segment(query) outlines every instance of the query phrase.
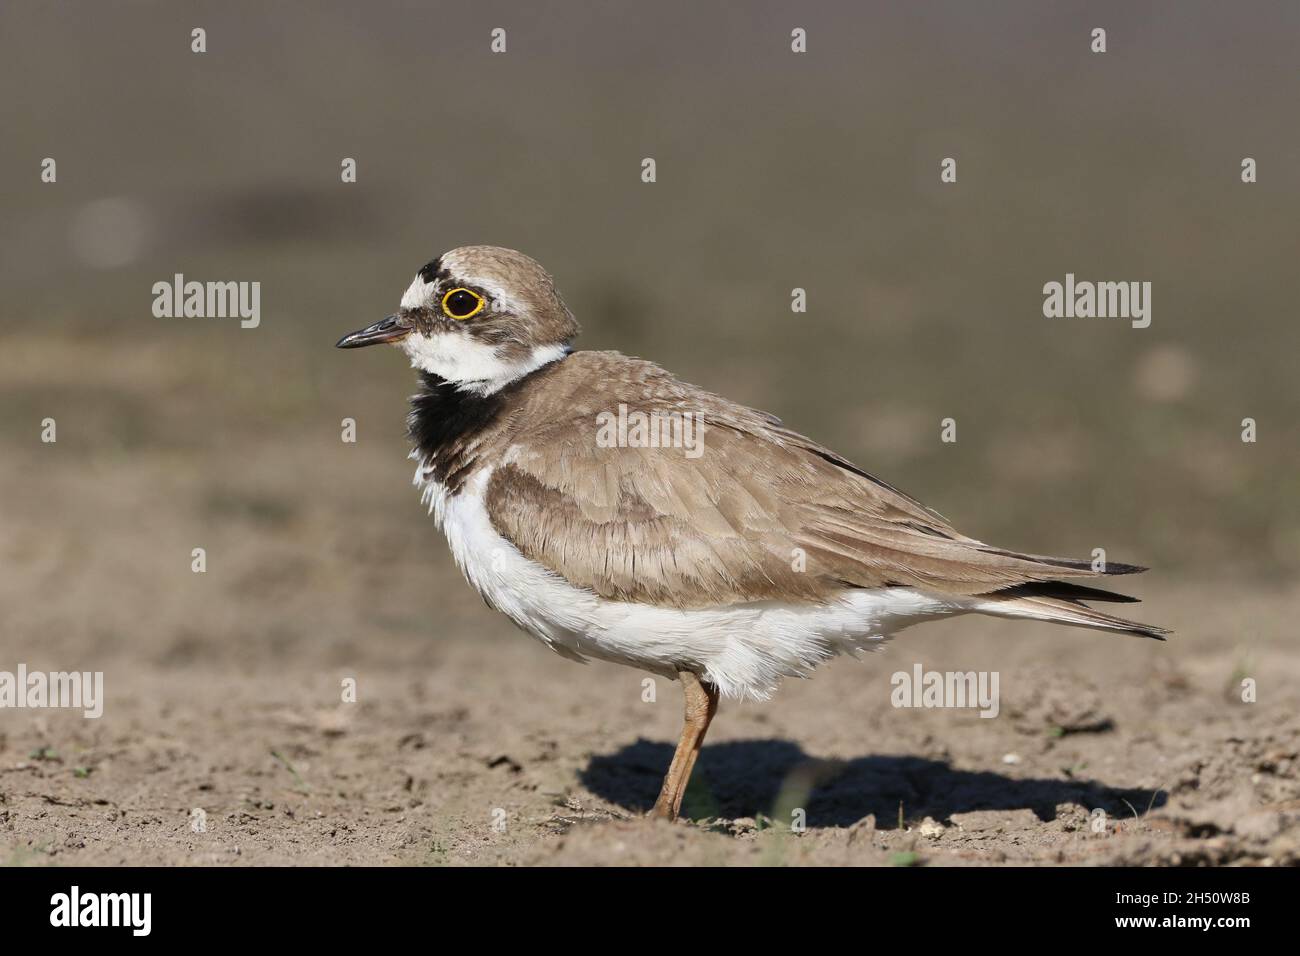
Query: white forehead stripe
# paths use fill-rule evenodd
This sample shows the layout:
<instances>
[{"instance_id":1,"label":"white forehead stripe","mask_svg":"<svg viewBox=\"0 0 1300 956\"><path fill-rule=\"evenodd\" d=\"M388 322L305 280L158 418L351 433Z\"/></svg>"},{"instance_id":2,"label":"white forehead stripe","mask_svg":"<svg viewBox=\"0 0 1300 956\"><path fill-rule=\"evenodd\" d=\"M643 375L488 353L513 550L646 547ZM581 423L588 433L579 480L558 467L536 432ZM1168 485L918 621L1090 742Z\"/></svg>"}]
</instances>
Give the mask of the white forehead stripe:
<instances>
[{"instance_id":1,"label":"white forehead stripe","mask_svg":"<svg viewBox=\"0 0 1300 956\"><path fill-rule=\"evenodd\" d=\"M400 303L401 309L417 309L430 305L432 296L433 284L425 282L418 273L415 278L403 295Z\"/></svg>"}]
</instances>

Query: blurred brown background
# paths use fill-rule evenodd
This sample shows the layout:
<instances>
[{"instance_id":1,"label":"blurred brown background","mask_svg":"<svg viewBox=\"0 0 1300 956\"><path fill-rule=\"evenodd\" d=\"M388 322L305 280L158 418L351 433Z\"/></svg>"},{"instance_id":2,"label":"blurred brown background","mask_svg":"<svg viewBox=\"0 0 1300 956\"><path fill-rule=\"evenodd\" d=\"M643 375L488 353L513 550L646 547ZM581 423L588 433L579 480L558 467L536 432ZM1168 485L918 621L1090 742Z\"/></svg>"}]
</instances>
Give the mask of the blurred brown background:
<instances>
[{"instance_id":1,"label":"blurred brown background","mask_svg":"<svg viewBox=\"0 0 1300 956\"><path fill-rule=\"evenodd\" d=\"M0 284L0 555L5 658L63 666L147 662L161 678L259 666L345 668L376 654L390 667L438 666L442 638L509 634L461 582L410 486L402 419L414 376L396 353L335 351L335 338L391 311L416 268L448 247L479 242L518 247L546 264L585 329L580 345L652 357L688 380L771 412L938 509L964 531L1008 548L1079 556L1103 546L1111 558L1155 567L1138 586L1232 601L1225 640L1289 633L1300 552L1297 226L1300 221L1300 8L1291 3L418 3L13 3L0 8ZM1153 324L1142 331L1121 320L1043 318L1041 287L1070 271L1080 279L1151 281ZM188 279L261 281L261 327L244 331L236 319L154 319L151 286L180 272ZM1181 628L1202 611L1170 598L1135 615ZM207 548L209 573L190 573L190 548ZM939 183L940 159L957 158L958 183ZM791 288L808 290L808 314L790 313ZM491 28L507 29L508 53L489 53ZM338 441L344 416L358 420L358 444ZM1259 183L1239 181L1244 156L1259 161ZM58 444L39 443L44 417L58 420ZM791 28L806 28L809 52L790 53ZM1094 26L1108 30L1108 53L1089 52ZM358 183L340 183L342 158L358 160ZM42 158L57 159L58 184L40 182ZM957 443L939 442L942 418L957 419ZM1258 443L1241 443L1242 418L1258 420ZM193 27L207 29L207 53L189 51ZM657 159L658 183L639 181L645 156ZM542 652L519 644L518 660L535 663Z\"/></svg>"},{"instance_id":2,"label":"blurred brown background","mask_svg":"<svg viewBox=\"0 0 1300 956\"><path fill-rule=\"evenodd\" d=\"M520 247L548 265L585 328L582 344L652 357L693 381L771 411L936 506L966 530L1012 547L1085 554L1095 546L1168 572L1289 577L1299 564L1296 223L1300 218L1300 76L1295 69L1300 10L1291 4L744 4L727 11L700 4L194 4L5 4L0 79L6 92L3 163L3 442L29 451L41 416L58 418L64 438L44 456L76 453L83 469L120 452L200 462L240 444L246 454L333 431L343 414L361 421L362 446L340 451L400 463L401 400L411 384L396 357L334 353L335 336L390 310L416 267L446 248L475 241ZM1152 281L1154 323L1144 331L1120 321L1043 319L1041 286L1070 270L1080 278ZM172 276L262 281L262 328L244 332L233 321L153 319L149 287ZM98 270L78 252L78 230L107 240L124 264ZM508 54L487 51L491 27L508 29ZM1108 29L1109 53L1089 53L1089 29ZM808 30L809 53L789 53L791 26ZM1240 183L1241 157L1259 160L1259 184ZM957 158L958 184L939 184L939 160ZM58 159L58 185L39 183L42 157ZM958 443L939 443L939 419L958 419ZM808 289L808 314L789 312L792 287ZM192 26L207 28L208 53L189 52ZM339 182L341 158L357 158L359 182ZM641 157L657 159L658 183L639 182ZM1245 416L1259 421L1258 445L1238 440ZM125 199L125 211L90 207L103 198Z\"/></svg>"}]
</instances>

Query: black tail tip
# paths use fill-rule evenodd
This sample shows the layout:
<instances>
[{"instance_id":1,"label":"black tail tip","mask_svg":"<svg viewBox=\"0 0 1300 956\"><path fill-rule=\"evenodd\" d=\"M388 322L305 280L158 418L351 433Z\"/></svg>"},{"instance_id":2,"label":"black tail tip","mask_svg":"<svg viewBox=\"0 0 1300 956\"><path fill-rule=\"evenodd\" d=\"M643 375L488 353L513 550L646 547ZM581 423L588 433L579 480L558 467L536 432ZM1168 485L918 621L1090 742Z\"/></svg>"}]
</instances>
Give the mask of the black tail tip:
<instances>
[{"instance_id":1,"label":"black tail tip","mask_svg":"<svg viewBox=\"0 0 1300 956\"><path fill-rule=\"evenodd\" d=\"M1163 642L1167 641L1169 635L1175 633L1171 630L1151 626L1149 627L1140 627L1133 630L1134 634Z\"/></svg>"},{"instance_id":2,"label":"black tail tip","mask_svg":"<svg viewBox=\"0 0 1300 956\"><path fill-rule=\"evenodd\" d=\"M1105 562L1102 566L1101 573L1107 575L1124 575L1142 573L1149 569L1143 566L1113 562Z\"/></svg>"}]
</instances>

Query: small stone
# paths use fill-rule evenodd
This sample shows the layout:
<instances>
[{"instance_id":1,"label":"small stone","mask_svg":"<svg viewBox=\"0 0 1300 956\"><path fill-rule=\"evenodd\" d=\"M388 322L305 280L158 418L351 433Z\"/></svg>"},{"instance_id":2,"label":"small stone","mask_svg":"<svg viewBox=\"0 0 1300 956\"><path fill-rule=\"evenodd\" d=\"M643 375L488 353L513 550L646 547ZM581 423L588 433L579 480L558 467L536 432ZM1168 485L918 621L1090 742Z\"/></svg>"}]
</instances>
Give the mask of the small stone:
<instances>
[{"instance_id":1,"label":"small stone","mask_svg":"<svg viewBox=\"0 0 1300 956\"><path fill-rule=\"evenodd\" d=\"M944 834L945 828L942 824L927 816L921 823L919 827L919 832L921 836L931 839L936 839Z\"/></svg>"},{"instance_id":2,"label":"small stone","mask_svg":"<svg viewBox=\"0 0 1300 956\"><path fill-rule=\"evenodd\" d=\"M1002 762L1009 765L1016 765L1021 763L1022 759L1017 753L1008 753L1003 755Z\"/></svg>"}]
</instances>

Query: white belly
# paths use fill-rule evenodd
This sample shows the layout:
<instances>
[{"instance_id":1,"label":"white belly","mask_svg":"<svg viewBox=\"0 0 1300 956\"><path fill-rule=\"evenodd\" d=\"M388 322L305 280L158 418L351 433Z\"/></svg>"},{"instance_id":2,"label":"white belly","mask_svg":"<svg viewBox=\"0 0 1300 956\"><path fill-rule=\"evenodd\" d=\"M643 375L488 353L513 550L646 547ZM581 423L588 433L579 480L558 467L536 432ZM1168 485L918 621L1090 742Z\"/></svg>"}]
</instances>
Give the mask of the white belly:
<instances>
[{"instance_id":1,"label":"white belly","mask_svg":"<svg viewBox=\"0 0 1300 956\"><path fill-rule=\"evenodd\" d=\"M437 483L425 481L417 468L416 480L464 575L483 597L522 628L561 654L581 661L589 657L630 665L670 677L685 668L700 674L727 696L767 699L783 676L807 676L816 665L839 653L856 653L877 644L909 624L966 610L945 599L912 588L848 589L838 601L826 604L758 602L705 610L683 610L609 600L574 585L524 555L493 529L484 506L484 493L491 471L485 468L452 497Z\"/></svg>"}]
</instances>

